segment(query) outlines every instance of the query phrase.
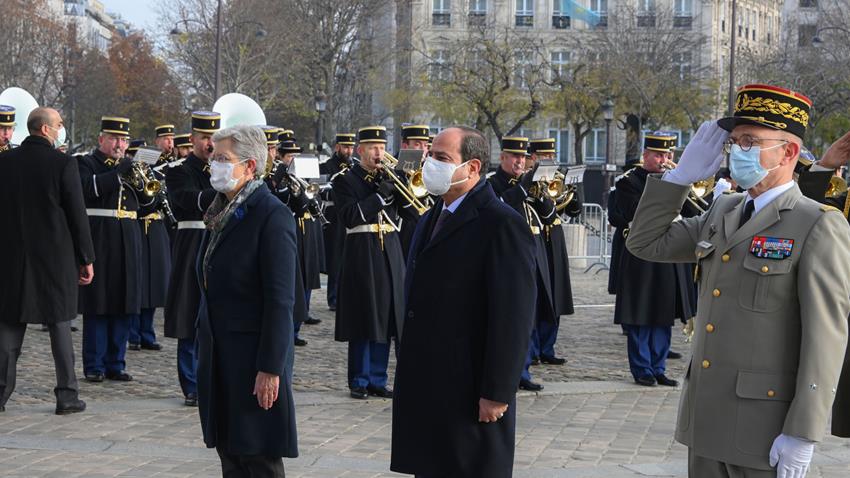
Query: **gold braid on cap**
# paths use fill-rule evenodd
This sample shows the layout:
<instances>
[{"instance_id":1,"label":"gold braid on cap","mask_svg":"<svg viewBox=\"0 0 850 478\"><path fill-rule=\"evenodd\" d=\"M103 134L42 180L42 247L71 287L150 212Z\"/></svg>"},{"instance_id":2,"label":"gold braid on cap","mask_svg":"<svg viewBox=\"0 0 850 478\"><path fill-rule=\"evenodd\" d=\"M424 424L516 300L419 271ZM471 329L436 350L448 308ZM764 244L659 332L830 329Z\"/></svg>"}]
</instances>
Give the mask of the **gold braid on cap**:
<instances>
[{"instance_id":1,"label":"gold braid on cap","mask_svg":"<svg viewBox=\"0 0 850 478\"><path fill-rule=\"evenodd\" d=\"M771 98L761 97L751 97L745 93L739 96L736 105L735 110L745 112L753 111L766 112L779 115L799 123L807 127L809 120L809 114L805 111L798 107L793 106L789 103L782 102Z\"/></svg>"}]
</instances>

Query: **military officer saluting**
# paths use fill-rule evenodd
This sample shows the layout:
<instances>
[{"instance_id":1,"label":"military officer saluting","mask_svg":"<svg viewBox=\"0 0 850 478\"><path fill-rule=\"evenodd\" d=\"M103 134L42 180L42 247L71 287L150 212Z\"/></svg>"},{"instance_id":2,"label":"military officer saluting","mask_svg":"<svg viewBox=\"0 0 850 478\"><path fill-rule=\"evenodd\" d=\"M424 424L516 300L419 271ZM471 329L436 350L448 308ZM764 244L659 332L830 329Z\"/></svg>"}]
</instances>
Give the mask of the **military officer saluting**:
<instances>
[{"instance_id":1,"label":"military officer saluting","mask_svg":"<svg viewBox=\"0 0 850 478\"><path fill-rule=\"evenodd\" d=\"M166 175L168 197L174 216L178 222L172 250L172 265L165 311L165 336L178 339L177 355L178 375L186 406L197 406L197 386L196 377L197 359L195 355L195 325L200 297L200 288L196 273L196 260L205 230L203 215L218 193L210 185L209 159L213 151L212 135L220 129L221 115L215 112L197 111L192 114L192 132L191 137L192 151L182 164L168 169Z\"/></svg>"},{"instance_id":2,"label":"military officer saluting","mask_svg":"<svg viewBox=\"0 0 850 478\"><path fill-rule=\"evenodd\" d=\"M176 161L182 160L188 157L192 150L191 134L180 134L174 136L174 149L175 153Z\"/></svg>"},{"instance_id":3,"label":"military officer saluting","mask_svg":"<svg viewBox=\"0 0 850 478\"><path fill-rule=\"evenodd\" d=\"M404 201L400 204L399 213L401 217L400 231L399 235L401 240L403 253L406 259L414 232L421 216L418 210L408 201ZM428 142L430 129L428 125L404 125L401 132L402 134L401 149L415 150L422 151L422 162L427 155L429 146ZM406 171L397 171L397 176L406 180L407 176ZM423 202L427 201L427 205L431 204L430 198L422 198Z\"/></svg>"},{"instance_id":4,"label":"military officer saluting","mask_svg":"<svg viewBox=\"0 0 850 478\"><path fill-rule=\"evenodd\" d=\"M323 213L328 222L323 231L325 252L325 261L327 278L327 303L330 310L335 311L340 257L345 234L344 229L339 226L334 198L333 189L331 188L323 192L322 196L324 209ZM333 154L328 160L320 165L320 173L327 176L328 181L332 181L338 174L344 174L351 166L355 143L355 134L351 133L336 133Z\"/></svg>"},{"instance_id":5,"label":"military officer saluting","mask_svg":"<svg viewBox=\"0 0 850 478\"><path fill-rule=\"evenodd\" d=\"M560 317L564 315L572 315L574 311L569 266L569 261L564 233L562 225L561 214L565 214L570 217L576 217L582 213L582 203L578 194L574 193L559 199L560 203L556 205L556 215L551 225L544 226L543 237L545 241L555 312L555 322L546 321L540 322L537 336L539 353L539 361L545 364L558 365L564 364L566 360L555 355L554 345L557 339ZM556 152L556 143L554 138L542 138L529 141L529 157L526 165L532 167L538 162L554 163Z\"/></svg>"},{"instance_id":6,"label":"military officer saluting","mask_svg":"<svg viewBox=\"0 0 850 478\"><path fill-rule=\"evenodd\" d=\"M125 156L129 135L129 119L118 117L102 117L98 149L79 160L79 171L97 259L96 274L90 286L80 288L79 308L83 316L83 357L84 373L87 381L98 382L105 380L129 381L133 378L125 372L125 354L131 317L141 311L141 233L137 219L139 214L144 214L154 207L154 199L145 196L132 187L133 160Z\"/></svg>"},{"instance_id":7,"label":"military officer saluting","mask_svg":"<svg viewBox=\"0 0 850 478\"><path fill-rule=\"evenodd\" d=\"M809 118L811 101L801 94L768 85L748 85L738 90L734 116L702 124L685 150L677 168L658 178L649 178L626 243L631 252L648 261L697 262L700 295L691 362L680 401L676 439L689 447L690 477L758 476L801 477L807 473L815 443L823 437L836 388L847 339L847 316L850 310L850 270L850 228L839 211L804 197L792 179ZM706 214L677 221L677 207L683 204L691 184L716 173L726 151L733 179L747 192L720 195Z\"/></svg>"},{"instance_id":8,"label":"military officer saluting","mask_svg":"<svg viewBox=\"0 0 850 478\"><path fill-rule=\"evenodd\" d=\"M344 175L337 176L333 183L339 223L346 233L341 265L336 316L335 340L348 342L348 375L351 397L364 400L370 395L387 398L393 393L386 387L390 340L402 333L404 301L403 289L404 277L404 260L397 232L397 207L396 188L381 172L387 138L386 129L380 125L360 129L358 133L360 162Z\"/></svg>"},{"instance_id":9,"label":"military officer saluting","mask_svg":"<svg viewBox=\"0 0 850 478\"><path fill-rule=\"evenodd\" d=\"M12 148L11 141L16 125L15 121L16 115L16 111L14 107L6 105L0 105L0 152L3 152Z\"/></svg>"},{"instance_id":10,"label":"military officer saluting","mask_svg":"<svg viewBox=\"0 0 850 478\"><path fill-rule=\"evenodd\" d=\"M526 158L529 142L526 137L503 137L502 142L502 150L500 156L500 166L492 176L488 179L496 195L522 215L527 221L535 243L536 282L537 292L534 327L531 338L527 360L520 379L519 387L524 390L535 391L543 390L543 386L532 381L529 368L539 351L535 344L539 344L538 331L541 322L547 322L551 324L556 321L545 241L543 237L544 227L552 225L557 217L553 201L544 195L532 195L534 168L530 170L526 167Z\"/></svg>"}]
</instances>

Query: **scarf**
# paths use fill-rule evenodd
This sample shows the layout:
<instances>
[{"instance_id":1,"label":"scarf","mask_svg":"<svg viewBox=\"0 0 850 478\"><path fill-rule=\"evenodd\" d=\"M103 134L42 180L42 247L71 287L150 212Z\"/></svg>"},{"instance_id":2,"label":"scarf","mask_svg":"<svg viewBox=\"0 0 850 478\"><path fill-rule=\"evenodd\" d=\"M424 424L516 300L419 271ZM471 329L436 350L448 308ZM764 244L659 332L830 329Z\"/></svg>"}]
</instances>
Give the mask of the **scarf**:
<instances>
[{"instance_id":1,"label":"scarf","mask_svg":"<svg viewBox=\"0 0 850 478\"><path fill-rule=\"evenodd\" d=\"M209 260L219 241L221 233L234 215L238 221L245 215L245 209L241 206L254 191L264 184L262 180L254 179L246 183L243 187L230 202L224 194L218 194L204 215L203 220L211 234L209 243L205 252L203 262L204 284L206 284L206 273Z\"/></svg>"}]
</instances>

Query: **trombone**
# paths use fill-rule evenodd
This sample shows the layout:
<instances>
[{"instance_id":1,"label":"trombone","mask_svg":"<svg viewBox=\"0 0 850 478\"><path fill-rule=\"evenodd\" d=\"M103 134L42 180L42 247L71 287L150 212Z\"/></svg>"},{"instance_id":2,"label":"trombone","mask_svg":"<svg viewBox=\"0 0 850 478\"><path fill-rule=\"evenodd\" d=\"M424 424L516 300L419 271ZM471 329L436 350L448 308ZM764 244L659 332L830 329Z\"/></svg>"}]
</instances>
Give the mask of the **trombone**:
<instances>
[{"instance_id":1,"label":"trombone","mask_svg":"<svg viewBox=\"0 0 850 478\"><path fill-rule=\"evenodd\" d=\"M389 167L381 167L382 171L393 184L405 201L415 208L420 216L424 215L429 209L421 199L428 195L422 176L422 170L420 169L410 172L405 171L408 176L410 184L409 186L392 171L398 164L398 160L387 152L384 152L383 162Z\"/></svg>"},{"instance_id":2,"label":"trombone","mask_svg":"<svg viewBox=\"0 0 850 478\"><path fill-rule=\"evenodd\" d=\"M710 203L706 198L710 197L713 193L715 183L715 179L712 175L711 177L698 181L692 184L687 196L686 201L698 210L699 214L706 212L710 208ZM668 171L676 168L676 163L671 160L667 160L661 165L663 170Z\"/></svg>"}]
</instances>

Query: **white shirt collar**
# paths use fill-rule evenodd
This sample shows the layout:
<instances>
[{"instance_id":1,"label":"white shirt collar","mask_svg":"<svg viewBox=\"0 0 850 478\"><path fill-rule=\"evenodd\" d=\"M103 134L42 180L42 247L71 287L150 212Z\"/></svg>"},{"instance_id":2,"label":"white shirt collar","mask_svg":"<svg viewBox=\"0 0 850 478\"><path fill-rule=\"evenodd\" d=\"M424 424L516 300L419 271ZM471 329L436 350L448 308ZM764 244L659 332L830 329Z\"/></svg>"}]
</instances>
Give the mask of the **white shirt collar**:
<instances>
[{"instance_id":1,"label":"white shirt collar","mask_svg":"<svg viewBox=\"0 0 850 478\"><path fill-rule=\"evenodd\" d=\"M453 201L451 204L447 205L444 202L443 210L447 210L454 215L455 212L468 194L467 192Z\"/></svg>"},{"instance_id":2,"label":"white shirt collar","mask_svg":"<svg viewBox=\"0 0 850 478\"><path fill-rule=\"evenodd\" d=\"M789 181L781 185L772 188L764 192L754 199L747 192L746 199L747 202L753 199L754 205L753 217L762 209L768 205L783 193L792 188L795 184L793 180L789 180Z\"/></svg>"}]
</instances>

